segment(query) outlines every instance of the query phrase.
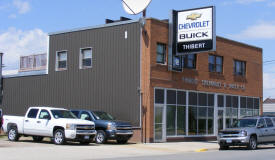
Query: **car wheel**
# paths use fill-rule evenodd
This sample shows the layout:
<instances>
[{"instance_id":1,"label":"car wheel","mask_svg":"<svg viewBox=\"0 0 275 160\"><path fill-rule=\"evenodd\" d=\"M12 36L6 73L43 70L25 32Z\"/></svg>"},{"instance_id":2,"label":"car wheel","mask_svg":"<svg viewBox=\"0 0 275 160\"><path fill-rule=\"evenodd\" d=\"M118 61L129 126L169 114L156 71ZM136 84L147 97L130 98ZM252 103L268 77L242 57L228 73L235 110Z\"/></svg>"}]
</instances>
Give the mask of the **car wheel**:
<instances>
[{"instance_id":1,"label":"car wheel","mask_svg":"<svg viewBox=\"0 0 275 160\"><path fill-rule=\"evenodd\" d=\"M121 144L126 144L128 141L128 139L121 139L116 141L118 142L116 143Z\"/></svg>"},{"instance_id":2,"label":"car wheel","mask_svg":"<svg viewBox=\"0 0 275 160\"><path fill-rule=\"evenodd\" d=\"M228 150L229 148L229 146L224 145L220 145L219 151L220 150Z\"/></svg>"},{"instance_id":3,"label":"car wheel","mask_svg":"<svg viewBox=\"0 0 275 160\"><path fill-rule=\"evenodd\" d=\"M251 136L249 140L248 149L253 150L257 149L257 140L255 136Z\"/></svg>"},{"instance_id":4,"label":"car wheel","mask_svg":"<svg viewBox=\"0 0 275 160\"><path fill-rule=\"evenodd\" d=\"M57 129L54 133L54 139L53 140L56 145L61 145L66 143L65 139L65 135L63 130L61 129Z\"/></svg>"},{"instance_id":5,"label":"car wheel","mask_svg":"<svg viewBox=\"0 0 275 160\"><path fill-rule=\"evenodd\" d=\"M95 140L97 144L102 144L106 143L106 134L103 130L99 130L98 132L97 130L97 136L96 134Z\"/></svg>"},{"instance_id":6,"label":"car wheel","mask_svg":"<svg viewBox=\"0 0 275 160\"><path fill-rule=\"evenodd\" d=\"M8 139L11 141L18 141L19 140L19 136L18 132L17 127L11 127L8 132Z\"/></svg>"},{"instance_id":7,"label":"car wheel","mask_svg":"<svg viewBox=\"0 0 275 160\"><path fill-rule=\"evenodd\" d=\"M32 137L34 142L41 142L42 141L44 137L40 136L34 136Z\"/></svg>"}]
</instances>

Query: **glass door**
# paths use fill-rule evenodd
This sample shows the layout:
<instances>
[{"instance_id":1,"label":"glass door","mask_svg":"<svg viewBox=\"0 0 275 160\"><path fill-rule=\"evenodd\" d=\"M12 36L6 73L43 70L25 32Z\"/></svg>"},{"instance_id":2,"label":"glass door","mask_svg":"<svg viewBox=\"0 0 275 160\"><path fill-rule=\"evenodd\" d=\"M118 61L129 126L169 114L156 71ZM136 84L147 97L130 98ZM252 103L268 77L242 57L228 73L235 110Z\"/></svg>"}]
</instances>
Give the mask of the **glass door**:
<instances>
[{"instance_id":1,"label":"glass door","mask_svg":"<svg viewBox=\"0 0 275 160\"><path fill-rule=\"evenodd\" d=\"M165 142L166 140L166 128L165 128L166 126L165 121L166 123L165 116L166 114L165 113L164 106L155 106L155 116L154 133L154 142Z\"/></svg>"}]
</instances>

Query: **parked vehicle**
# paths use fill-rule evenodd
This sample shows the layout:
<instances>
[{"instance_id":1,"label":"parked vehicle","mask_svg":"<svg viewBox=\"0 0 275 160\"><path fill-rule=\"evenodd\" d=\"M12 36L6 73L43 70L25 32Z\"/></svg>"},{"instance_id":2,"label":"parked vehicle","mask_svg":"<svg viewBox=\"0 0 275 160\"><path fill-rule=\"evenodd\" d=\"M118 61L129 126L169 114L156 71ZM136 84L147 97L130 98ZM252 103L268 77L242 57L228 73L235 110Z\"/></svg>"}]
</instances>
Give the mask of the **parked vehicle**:
<instances>
[{"instance_id":1,"label":"parked vehicle","mask_svg":"<svg viewBox=\"0 0 275 160\"><path fill-rule=\"evenodd\" d=\"M3 118L4 119L3 128L4 132L8 134L8 139L11 141L18 141L20 136L32 136L34 141L38 142L43 140L44 137L52 137L55 144L60 145L66 143L66 141L77 141L83 144L89 144L95 136L96 134L94 122L83 120L78 119L73 113L68 110L59 108L43 107L30 107L26 113L25 117L13 116L8 116L4 115Z\"/></svg>"},{"instance_id":2,"label":"parked vehicle","mask_svg":"<svg viewBox=\"0 0 275 160\"><path fill-rule=\"evenodd\" d=\"M253 150L257 149L257 145L260 144L272 143L273 145L275 142L275 117L265 117L260 116L256 117L247 117L240 119L233 124L232 128L230 128L223 130L219 131L218 136L218 141L221 150L224 150L229 148L229 146L247 146L249 150L250 149Z\"/></svg>"},{"instance_id":3,"label":"parked vehicle","mask_svg":"<svg viewBox=\"0 0 275 160\"><path fill-rule=\"evenodd\" d=\"M97 132L97 134L95 138L96 143L100 144L104 143L108 140L111 139L116 140L118 144L123 144L127 143L130 138L132 137L133 133L131 124L127 122L119 121L115 120L111 115L105 112L99 111L78 110L71 110L78 118L96 122L95 123L95 128Z\"/></svg>"}]
</instances>

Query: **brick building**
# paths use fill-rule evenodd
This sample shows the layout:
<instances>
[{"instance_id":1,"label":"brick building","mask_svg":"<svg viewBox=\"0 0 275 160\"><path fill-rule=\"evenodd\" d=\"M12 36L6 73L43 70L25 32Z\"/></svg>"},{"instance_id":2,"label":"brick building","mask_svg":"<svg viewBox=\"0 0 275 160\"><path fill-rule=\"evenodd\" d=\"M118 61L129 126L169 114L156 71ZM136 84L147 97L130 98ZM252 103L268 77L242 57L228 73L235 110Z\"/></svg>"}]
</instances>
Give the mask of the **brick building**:
<instances>
[{"instance_id":1,"label":"brick building","mask_svg":"<svg viewBox=\"0 0 275 160\"><path fill-rule=\"evenodd\" d=\"M41 75L13 76L4 78L4 92L2 108L4 113L15 114L23 114L28 106L41 105L60 107L99 110L107 111L119 119L131 121L135 128L135 134L134 139L138 141L155 142L177 141L215 138L219 129L229 127L235 119L243 116L260 114L262 110L263 81L262 76L262 49L217 36L217 48L215 52L204 53L181 56L183 72L168 71L168 47L169 27L168 22L147 17L144 29L138 21L129 20L116 22L100 26L50 33L49 54L47 72ZM89 53L87 57L83 56L85 52Z\"/></svg>"}]
</instances>

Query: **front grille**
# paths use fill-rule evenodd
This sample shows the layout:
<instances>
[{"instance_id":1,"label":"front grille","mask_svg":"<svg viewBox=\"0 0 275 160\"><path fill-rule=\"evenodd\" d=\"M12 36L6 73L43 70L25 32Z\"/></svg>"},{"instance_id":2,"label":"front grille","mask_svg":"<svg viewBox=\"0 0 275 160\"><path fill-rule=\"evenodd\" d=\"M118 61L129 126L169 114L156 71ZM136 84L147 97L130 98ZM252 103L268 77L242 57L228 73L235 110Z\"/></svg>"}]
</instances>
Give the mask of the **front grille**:
<instances>
[{"instance_id":1,"label":"front grille","mask_svg":"<svg viewBox=\"0 0 275 160\"><path fill-rule=\"evenodd\" d=\"M117 126L117 128L116 126L117 130L132 130L132 127L130 126Z\"/></svg>"},{"instance_id":2,"label":"front grille","mask_svg":"<svg viewBox=\"0 0 275 160\"><path fill-rule=\"evenodd\" d=\"M226 138L231 138L238 137L240 136L234 135L224 135L221 137Z\"/></svg>"},{"instance_id":3,"label":"front grille","mask_svg":"<svg viewBox=\"0 0 275 160\"><path fill-rule=\"evenodd\" d=\"M223 131L220 133L225 134L239 134L239 131Z\"/></svg>"},{"instance_id":4,"label":"front grille","mask_svg":"<svg viewBox=\"0 0 275 160\"><path fill-rule=\"evenodd\" d=\"M77 125L76 128L76 130L94 130L95 128L95 126L93 125Z\"/></svg>"}]
</instances>

